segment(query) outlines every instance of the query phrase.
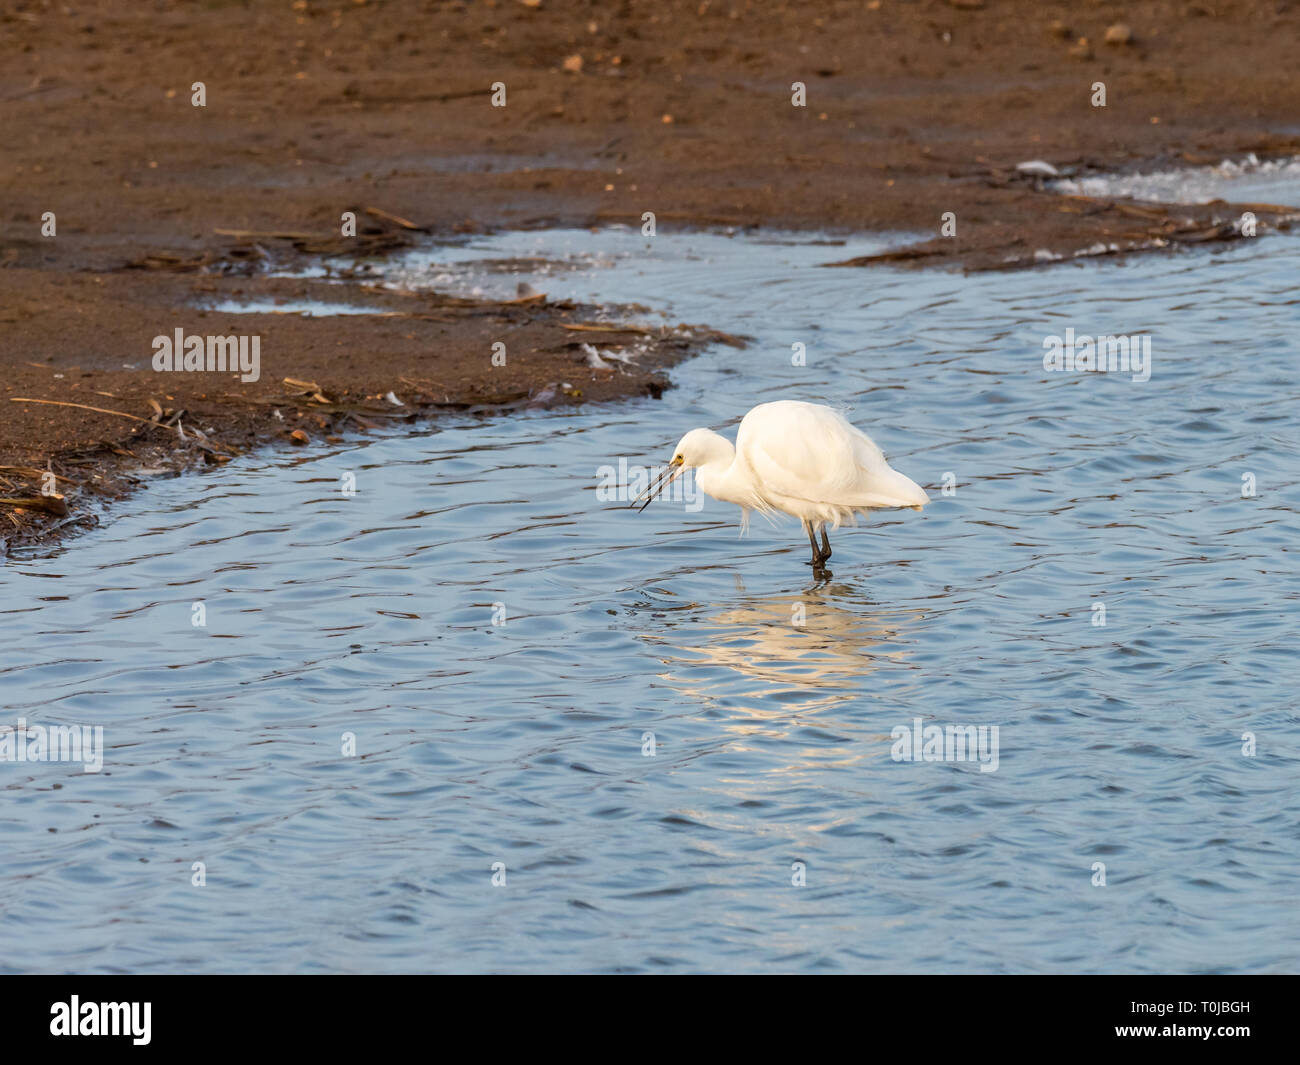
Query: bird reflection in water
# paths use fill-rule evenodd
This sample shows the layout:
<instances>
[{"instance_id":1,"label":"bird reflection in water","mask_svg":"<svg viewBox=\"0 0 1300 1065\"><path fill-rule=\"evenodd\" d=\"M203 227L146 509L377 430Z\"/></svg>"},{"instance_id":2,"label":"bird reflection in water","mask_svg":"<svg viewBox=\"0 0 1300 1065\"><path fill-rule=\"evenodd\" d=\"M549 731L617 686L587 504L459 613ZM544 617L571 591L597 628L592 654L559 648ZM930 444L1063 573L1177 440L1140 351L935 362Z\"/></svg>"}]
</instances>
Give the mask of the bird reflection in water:
<instances>
[{"instance_id":1,"label":"bird reflection in water","mask_svg":"<svg viewBox=\"0 0 1300 1065\"><path fill-rule=\"evenodd\" d=\"M735 712L749 723L739 727L763 731L799 715L817 713L817 726L834 729L840 724L854 733L863 727L860 714L842 723L827 718L825 712L873 697L873 672L907 667L908 634L925 616L919 610L883 611L869 601L862 590L839 582L822 583L785 596L747 596L738 578L741 593L719 609L701 615L700 604L684 604L673 611L674 619L652 636L668 669L662 678L677 690L702 703Z\"/></svg>"}]
</instances>

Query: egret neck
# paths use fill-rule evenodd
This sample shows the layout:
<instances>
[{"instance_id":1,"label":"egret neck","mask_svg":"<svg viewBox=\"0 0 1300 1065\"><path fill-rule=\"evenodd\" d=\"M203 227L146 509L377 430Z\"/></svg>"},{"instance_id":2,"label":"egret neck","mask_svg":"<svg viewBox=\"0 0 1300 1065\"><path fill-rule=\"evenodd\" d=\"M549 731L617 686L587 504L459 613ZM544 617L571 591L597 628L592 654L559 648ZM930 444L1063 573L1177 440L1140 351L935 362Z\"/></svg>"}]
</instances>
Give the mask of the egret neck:
<instances>
[{"instance_id":1,"label":"egret neck","mask_svg":"<svg viewBox=\"0 0 1300 1065\"><path fill-rule=\"evenodd\" d=\"M717 500L736 504L747 508L755 506L754 492L750 479L737 467L735 447L726 438L715 432L709 431L706 440L703 460L696 469L696 483L700 490Z\"/></svg>"}]
</instances>

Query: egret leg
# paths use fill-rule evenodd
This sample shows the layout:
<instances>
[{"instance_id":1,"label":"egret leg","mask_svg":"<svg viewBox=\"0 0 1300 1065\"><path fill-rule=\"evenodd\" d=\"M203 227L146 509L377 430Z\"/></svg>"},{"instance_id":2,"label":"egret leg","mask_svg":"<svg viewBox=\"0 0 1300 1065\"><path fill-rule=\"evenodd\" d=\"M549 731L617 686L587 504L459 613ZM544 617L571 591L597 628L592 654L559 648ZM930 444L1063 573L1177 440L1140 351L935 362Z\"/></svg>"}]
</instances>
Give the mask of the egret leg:
<instances>
[{"instance_id":1,"label":"egret leg","mask_svg":"<svg viewBox=\"0 0 1300 1065\"><path fill-rule=\"evenodd\" d=\"M815 534L811 523L804 521L804 528L808 536L812 552L812 559L810 563L815 570L820 568L822 559L820 553L815 537Z\"/></svg>"},{"instance_id":2,"label":"egret leg","mask_svg":"<svg viewBox=\"0 0 1300 1065\"><path fill-rule=\"evenodd\" d=\"M809 540L812 551L812 558L809 564L813 567L813 574L816 579L823 580L831 576L830 572L824 568L824 563L830 556L830 550L824 527L822 531L823 547L819 549L812 523L805 521L803 524Z\"/></svg>"}]
</instances>

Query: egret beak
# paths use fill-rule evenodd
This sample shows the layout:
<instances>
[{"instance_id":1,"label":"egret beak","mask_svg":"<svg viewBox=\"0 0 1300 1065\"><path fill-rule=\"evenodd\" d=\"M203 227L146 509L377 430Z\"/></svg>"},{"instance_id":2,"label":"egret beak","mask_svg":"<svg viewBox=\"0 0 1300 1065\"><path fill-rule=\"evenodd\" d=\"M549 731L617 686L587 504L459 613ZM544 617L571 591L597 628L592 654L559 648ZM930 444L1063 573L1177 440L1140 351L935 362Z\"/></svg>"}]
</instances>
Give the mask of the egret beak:
<instances>
[{"instance_id":1,"label":"egret beak","mask_svg":"<svg viewBox=\"0 0 1300 1065\"><path fill-rule=\"evenodd\" d=\"M675 459L668 466L662 474L639 496L630 505L634 506L640 502L639 512L644 510L660 492L665 489L685 471L685 466Z\"/></svg>"}]
</instances>

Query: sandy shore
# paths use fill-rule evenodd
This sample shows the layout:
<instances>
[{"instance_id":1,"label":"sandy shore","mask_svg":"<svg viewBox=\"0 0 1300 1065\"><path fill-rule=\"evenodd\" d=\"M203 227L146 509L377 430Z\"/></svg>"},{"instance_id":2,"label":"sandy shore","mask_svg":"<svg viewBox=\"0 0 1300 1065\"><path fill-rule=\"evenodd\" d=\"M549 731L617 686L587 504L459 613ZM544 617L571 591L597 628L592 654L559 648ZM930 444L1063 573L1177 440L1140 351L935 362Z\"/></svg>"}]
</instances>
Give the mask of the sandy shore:
<instances>
[{"instance_id":1,"label":"sandy shore","mask_svg":"<svg viewBox=\"0 0 1300 1065\"><path fill-rule=\"evenodd\" d=\"M680 333L644 338L643 370L589 371L579 349L592 309L535 301L506 304L357 292L377 313L320 320L281 315L228 317L195 309L214 299L316 298L314 283L263 277L263 264L507 227L634 224L653 210L659 230L717 225L912 233L897 261L980 269L1101 244L1174 247L1183 239L1228 239L1237 204L1163 212L1136 204L1062 199L1015 166L1033 158L1080 172L1207 163L1253 151L1264 158L1299 153L1300 78L1294 73L1300 4L1276 3L1079 4L965 0L774 3L658 2L610 7L555 0L466 3L369 2L136 5L16 3L0 16L0 109L8 143L0 169L6 221L0 241L0 360L6 369L0 421L0 497L30 498L48 469L66 498L43 509L0 504L0 534L14 547L91 518L88 503L132 489L135 467L220 463L247 446L300 432L310 439L439 409L601 400L663 390L662 371L700 342ZM249 384L229 374L155 374L151 339L179 328L188 334L259 333L263 349L260 380ZM349 209L359 217L358 237L340 235L340 216ZM511 351L505 368L490 361L495 340ZM939 235L944 213L956 219L956 237ZM42 235L45 212L54 212L56 236Z\"/></svg>"}]
</instances>

